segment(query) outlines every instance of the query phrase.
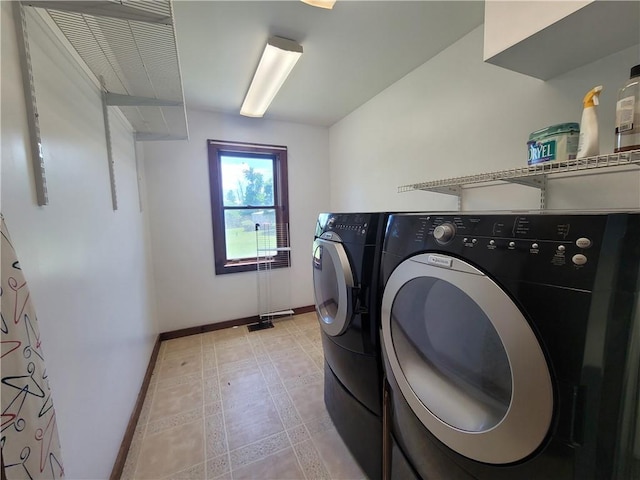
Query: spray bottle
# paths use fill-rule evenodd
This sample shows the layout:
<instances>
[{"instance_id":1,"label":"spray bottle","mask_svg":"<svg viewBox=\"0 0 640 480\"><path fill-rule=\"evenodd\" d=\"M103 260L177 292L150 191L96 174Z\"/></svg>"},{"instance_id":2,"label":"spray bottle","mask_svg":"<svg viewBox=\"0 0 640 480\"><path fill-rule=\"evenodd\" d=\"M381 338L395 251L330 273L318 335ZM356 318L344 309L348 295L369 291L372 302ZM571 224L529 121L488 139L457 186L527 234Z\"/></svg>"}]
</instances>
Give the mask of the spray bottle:
<instances>
[{"instance_id":1,"label":"spray bottle","mask_svg":"<svg viewBox=\"0 0 640 480\"><path fill-rule=\"evenodd\" d=\"M592 156L599 155L598 121L595 107L599 104L599 95L604 87L596 86L587 93L583 100L583 111L580 126L579 142L578 146L577 159Z\"/></svg>"}]
</instances>

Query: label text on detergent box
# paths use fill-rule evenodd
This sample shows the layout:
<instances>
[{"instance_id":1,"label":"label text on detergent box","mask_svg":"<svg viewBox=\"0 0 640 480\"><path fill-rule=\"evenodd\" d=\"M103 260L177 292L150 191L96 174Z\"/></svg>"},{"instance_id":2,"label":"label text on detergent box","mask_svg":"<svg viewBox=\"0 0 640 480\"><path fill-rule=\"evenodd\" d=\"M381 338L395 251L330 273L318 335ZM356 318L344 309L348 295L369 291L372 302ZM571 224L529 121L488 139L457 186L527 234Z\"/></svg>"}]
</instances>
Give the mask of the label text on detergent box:
<instances>
[{"instance_id":1,"label":"label text on detergent box","mask_svg":"<svg viewBox=\"0 0 640 480\"><path fill-rule=\"evenodd\" d=\"M556 158L556 140L551 140L544 142L537 142L533 141L528 143L529 147L528 158L528 163L531 164L555 160Z\"/></svg>"}]
</instances>

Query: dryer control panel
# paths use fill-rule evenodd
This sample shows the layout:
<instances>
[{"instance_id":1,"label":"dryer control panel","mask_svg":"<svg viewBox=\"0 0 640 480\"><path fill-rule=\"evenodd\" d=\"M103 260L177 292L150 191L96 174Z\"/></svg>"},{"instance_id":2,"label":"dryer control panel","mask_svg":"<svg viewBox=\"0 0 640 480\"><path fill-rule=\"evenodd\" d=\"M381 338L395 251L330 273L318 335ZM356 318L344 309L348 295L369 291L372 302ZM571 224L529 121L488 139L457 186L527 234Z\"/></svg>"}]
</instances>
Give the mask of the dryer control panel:
<instances>
[{"instance_id":1,"label":"dryer control panel","mask_svg":"<svg viewBox=\"0 0 640 480\"><path fill-rule=\"evenodd\" d=\"M610 254L620 246L625 229L630 220L638 224L639 214L456 214L425 213L392 215L388 222L383 251L403 259L414 254L431 251L451 254L471 262L494 276L575 288L592 289L597 265L602 254Z\"/></svg>"}]
</instances>

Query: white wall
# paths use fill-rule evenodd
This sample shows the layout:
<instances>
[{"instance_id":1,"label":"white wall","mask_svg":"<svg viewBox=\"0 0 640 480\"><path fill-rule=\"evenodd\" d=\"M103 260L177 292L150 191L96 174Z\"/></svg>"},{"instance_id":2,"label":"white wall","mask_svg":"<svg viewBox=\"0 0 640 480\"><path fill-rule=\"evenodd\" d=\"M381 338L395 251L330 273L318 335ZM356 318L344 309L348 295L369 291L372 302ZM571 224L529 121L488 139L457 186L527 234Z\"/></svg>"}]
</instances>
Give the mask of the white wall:
<instances>
[{"instance_id":1,"label":"white wall","mask_svg":"<svg viewBox=\"0 0 640 480\"><path fill-rule=\"evenodd\" d=\"M615 54L546 82L483 63L483 31L481 26L330 128L331 210L457 210L457 197L428 192L397 193L397 186L527 165L526 143L531 132L548 125L581 120L582 97L592 86L604 85L599 108L602 153L613 151L616 90L628 80L630 67L638 63L640 45ZM640 175L637 169L632 174L611 174L550 181L547 196L548 208L640 208ZM463 210L539 208L539 195L537 190L521 186L508 185L476 188L465 190Z\"/></svg>"},{"instance_id":2,"label":"white wall","mask_svg":"<svg viewBox=\"0 0 640 480\"><path fill-rule=\"evenodd\" d=\"M313 297L310 258L315 223L318 213L328 208L328 129L274 121L190 110L187 114L190 136L189 142L149 142L145 144L145 168L147 179L152 246L160 326L161 332L258 315L256 272L248 272L215 276L214 266L207 147L206 139L284 145L288 146L288 179L290 210L290 231L292 251L292 268L274 271L274 290L282 287L289 293L292 307L313 305Z\"/></svg>"},{"instance_id":3,"label":"white wall","mask_svg":"<svg viewBox=\"0 0 640 480\"><path fill-rule=\"evenodd\" d=\"M138 394L158 330L154 318L154 303L145 219L139 208L133 137L130 128L118 115L111 114L111 128L119 206L118 211L112 211L100 92L68 55L64 49L28 8L30 42L50 204L43 207L37 207L31 166L26 118L12 13L12 2L1 2L2 211L28 283L38 316L46 363L56 411L66 475L70 479L108 479Z\"/></svg>"}]
</instances>

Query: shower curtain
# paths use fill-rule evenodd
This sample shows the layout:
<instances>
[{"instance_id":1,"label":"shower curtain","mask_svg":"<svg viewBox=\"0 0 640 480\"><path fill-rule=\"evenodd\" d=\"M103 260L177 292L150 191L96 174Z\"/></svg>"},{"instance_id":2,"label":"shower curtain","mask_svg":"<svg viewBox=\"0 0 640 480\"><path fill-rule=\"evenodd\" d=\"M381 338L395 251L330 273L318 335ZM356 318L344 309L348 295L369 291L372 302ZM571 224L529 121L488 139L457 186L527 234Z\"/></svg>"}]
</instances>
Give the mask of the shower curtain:
<instances>
[{"instance_id":1,"label":"shower curtain","mask_svg":"<svg viewBox=\"0 0 640 480\"><path fill-rule=\"evenodd\" d=\"M1 231L1 287L0 291L1 313L0 321L1 333L1 401L2 417L0 444L7 479L56 479L64 477L64 473L54 407L46 369L37 318L29 295L29 291L3 218L0 214Z\"/></svg>"}]
</instances>

